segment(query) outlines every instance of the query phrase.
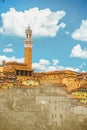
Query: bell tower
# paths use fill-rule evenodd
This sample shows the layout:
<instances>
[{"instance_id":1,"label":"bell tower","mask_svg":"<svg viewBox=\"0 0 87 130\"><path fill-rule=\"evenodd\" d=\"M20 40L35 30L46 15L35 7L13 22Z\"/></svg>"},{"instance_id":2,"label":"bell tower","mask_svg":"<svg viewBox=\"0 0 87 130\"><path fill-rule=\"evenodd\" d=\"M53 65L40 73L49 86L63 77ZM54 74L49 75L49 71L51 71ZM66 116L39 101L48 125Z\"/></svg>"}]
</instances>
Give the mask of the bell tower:
<instances>
[{"instance_id":1,"label":"bell tower","mask_svg":"<svg viewBox=\"0 0 87 130\"><path fill-rule=\"evenodd\" d=\"M32 31L29 26L28 27L25 32L26 33L26 37L24 41L24 49L25 47L24 54L24 63L28 66L26 67L30 67L28 68L32 70L32 42L33 44L32 39Z\"/></svg>"}]
</instances>

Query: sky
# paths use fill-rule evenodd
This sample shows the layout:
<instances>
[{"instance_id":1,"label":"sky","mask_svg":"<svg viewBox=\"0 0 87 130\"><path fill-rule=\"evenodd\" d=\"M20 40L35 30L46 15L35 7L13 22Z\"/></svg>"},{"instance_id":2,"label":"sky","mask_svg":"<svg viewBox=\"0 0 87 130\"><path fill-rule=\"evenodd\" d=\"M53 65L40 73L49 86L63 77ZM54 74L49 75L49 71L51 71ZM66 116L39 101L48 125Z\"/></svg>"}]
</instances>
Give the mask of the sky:
<instances>
[{"instance_id":1,"label":"sky","mask_svg":"<svg viewBox=\"0 0 87 130\"><path fill-rule=\"evenodd\" d=\"M24 48L25 30L28 26L29 25L32 30L33 43L32 52L33 50L32 59L32 66L34 70L34 71L38 71L40 72L45 71L66 70L71 70L79 72L83 72L87 71L87 18L87 0L5 0L5 2L2 2L2 0L0 0L0 65L2 62L2 60L11 61L24 62Z\"/></svg>"}]
</instances>

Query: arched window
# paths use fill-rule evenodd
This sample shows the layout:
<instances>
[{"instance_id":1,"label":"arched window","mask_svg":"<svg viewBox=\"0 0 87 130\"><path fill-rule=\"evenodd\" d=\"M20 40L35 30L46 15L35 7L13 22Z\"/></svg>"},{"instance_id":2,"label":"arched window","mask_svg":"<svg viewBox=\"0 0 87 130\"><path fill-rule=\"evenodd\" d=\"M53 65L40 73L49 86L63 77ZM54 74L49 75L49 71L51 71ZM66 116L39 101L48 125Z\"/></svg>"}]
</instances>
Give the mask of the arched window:
<instances>
[{"instance_id":1,"label":"arched window","mask_svg":"<svg viewBox=\"0 0 87 130\"><path fill-rule=\"evenodd\" d=\"M28 33L27 35L27 40L28 38Z\"/></svg>"}]
</instances>

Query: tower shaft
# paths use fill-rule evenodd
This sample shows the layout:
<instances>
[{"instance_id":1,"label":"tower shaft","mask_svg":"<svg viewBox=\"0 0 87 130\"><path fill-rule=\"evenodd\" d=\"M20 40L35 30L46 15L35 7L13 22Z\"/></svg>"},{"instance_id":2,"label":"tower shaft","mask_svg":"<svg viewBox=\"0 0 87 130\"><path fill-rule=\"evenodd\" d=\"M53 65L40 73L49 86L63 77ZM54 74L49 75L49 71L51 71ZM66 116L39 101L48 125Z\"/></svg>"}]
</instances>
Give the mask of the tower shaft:
<instances>
[{"instance_id":1,"label":"tower shaft","mask_svg":"<svg viewBox=\"0 0 87 130\"><path fill-rule=\"evenodd\" d=\"M26 47L25 49L25 53L24 56L25 54L25 58L24 61L26 65L27 63L27 65L31 70L32 68L32 48L30 47Z\"/></svg>"}]
</instances>

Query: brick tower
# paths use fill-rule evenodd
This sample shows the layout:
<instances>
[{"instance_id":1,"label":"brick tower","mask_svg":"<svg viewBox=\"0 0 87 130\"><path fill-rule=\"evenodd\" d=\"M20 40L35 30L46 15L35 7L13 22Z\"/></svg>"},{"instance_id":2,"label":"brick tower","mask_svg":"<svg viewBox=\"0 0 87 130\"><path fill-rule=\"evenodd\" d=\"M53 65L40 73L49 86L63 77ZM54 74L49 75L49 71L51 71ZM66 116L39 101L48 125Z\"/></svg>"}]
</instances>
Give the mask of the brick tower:
<instances>
[{"instance_id":1,"label":"brick tower","mask_svg":"<svg viewBox=\"0 0 87 130\"><path fill-rule=\"evenodd\" d=\"M25 32L26 33L26 37L24 43L25 50L23 51L25 51L24 54L24 62L27 66L27 68L28 66L31 71L32 69L32 42L33 44L32 39L32 31L29 26L28 27Z\"/></svg>"}]
</instances>

